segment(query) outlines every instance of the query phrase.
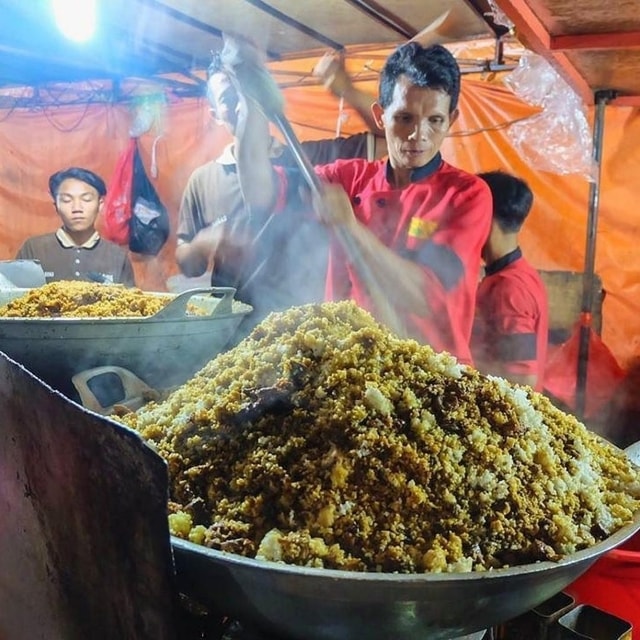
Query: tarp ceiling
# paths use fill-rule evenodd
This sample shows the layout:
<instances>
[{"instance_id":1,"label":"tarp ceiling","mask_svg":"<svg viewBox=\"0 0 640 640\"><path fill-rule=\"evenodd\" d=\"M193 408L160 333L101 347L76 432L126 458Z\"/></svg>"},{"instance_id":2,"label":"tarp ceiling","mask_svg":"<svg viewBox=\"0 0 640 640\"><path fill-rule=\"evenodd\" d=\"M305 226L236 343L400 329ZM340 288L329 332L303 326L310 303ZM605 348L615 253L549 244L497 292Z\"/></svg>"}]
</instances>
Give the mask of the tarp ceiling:
<instances>
[{"instance_id":1,"label":"tarp ceiling","mask_svg":"<svg viewBox=\"0 0 640 640\"><path fill-rule=\"evenodd\" d=\"M201 91L202 77L212 50L220 48L222 32L240 32L254 39L273 61L308 55L323 50L366 45L372 48L392 45L410 38L449 8L456 19L448 34L455 41L502 36L508 31L496 16L496 8L513 22L517 36L528 48L547 57L589 105L596 91L611 90L617 104L640 105L640 18L636 0L511 0L327 0L322 2L282 0L105 0L98 2L100 28L93 42L77 46L65 40L55 27L50 0L0 0L0 98L6 88L27 86L42 90L49 84L83 81L110 81L116 85L136 79L154 79L168 85L175 94L194 95Z\"/></svg>"},{"instance_id":2,"label":"tarp ceiling","mask_svg":"<svg viewBox=\"0 0 640 640\"><path fill-rule=\"evenodd\" d=\"M449 35L456 40L493 36L506 30L493 24L486 0L390 0L380 3L370 0L326 0L322 2L279 0L165 0L112 0L98 2L99 28L95 38L89 43L80 45L69 42L57 31L50 0L31 0L27 2L0 0L0 87L94 80L125 81L132 78L161 78L169 74L174 78L174 86L186 92L196 90L210 59L212 50L222 48L222 32L237 32L249 37L265 50L270 60L280 60L321 49L339 49L353 45L391 45L410 38L448 9L454 9L456 18Z\"/></svg>"}]
</instances>

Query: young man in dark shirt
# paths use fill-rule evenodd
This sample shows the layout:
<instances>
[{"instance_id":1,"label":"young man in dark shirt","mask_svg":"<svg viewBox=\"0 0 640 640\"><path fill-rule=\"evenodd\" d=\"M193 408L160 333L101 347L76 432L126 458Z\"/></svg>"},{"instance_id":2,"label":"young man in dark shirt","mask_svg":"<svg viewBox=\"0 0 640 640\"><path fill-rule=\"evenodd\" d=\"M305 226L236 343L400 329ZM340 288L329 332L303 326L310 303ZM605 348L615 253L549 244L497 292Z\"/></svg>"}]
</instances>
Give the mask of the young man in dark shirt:
<instances>
[{"instance_id":1,"label":"young man in dark shirt","mask_svg":"<svg viewBox=\"0 0 640 640\"><path fill-rule=\"evenodd\" d=\"M54 173L49 180L49 187L55 209L63 224L56 232L33 237L26 240L16 255L16 259L38 260L43 268L47 282L63 280L80 280L107 283L118 283L134 287L134 274L127 252L119 246L100 237L95 227L95 223L103 205L106 188L104 181L96 173L83 168L73 167Z\"/></svg>"}]
</instances>

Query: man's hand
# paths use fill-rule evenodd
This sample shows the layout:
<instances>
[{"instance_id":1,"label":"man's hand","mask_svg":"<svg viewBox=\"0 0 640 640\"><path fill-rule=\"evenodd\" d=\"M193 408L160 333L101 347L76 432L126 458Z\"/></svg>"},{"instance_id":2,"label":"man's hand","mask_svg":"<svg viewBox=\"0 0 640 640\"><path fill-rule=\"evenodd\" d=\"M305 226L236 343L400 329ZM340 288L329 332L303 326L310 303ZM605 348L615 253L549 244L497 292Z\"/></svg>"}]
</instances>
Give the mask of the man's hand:
<instances>
[{"instance_id":1,"label":"man's hand","mask_svg":"<svg viewBox=\"0 0 640 640\"><path fill-rule=\"evenodd\" d=\"M349 229L358 224L349 198L342 186L334 184L323 184L320 190L313 193L313 207L320 220L328 227L338 227L344 229Z\"/></svg>"},{"instance_id":2,"label":"man's hand","mask_svg":"<svg viewBox=\"0 0 640 640\"><path fill-rule=\"evenodd\" d=\"M348 90L352 87L352 83L345 67L344 55L333 52L326 54L318 60L313 70L313 75L321 79L325 87L335 95L342 98Z\"/></svg>"},{"instance_id":3,"label":"man's hand","mask_svg":"<svg viewBox=\"0 0 640 640\"><path fill-rule=\"evenodd\" d=\"M216 221L198 232L190 242L177 245L175 255L176 261L182 273L189 277L194 277L202 275L209 267L213 267L216 253L223 237L224 224L220 223Z\"/></svg>"},{"instance_id":4,"label":"man's hand","mask_svg":"<svg viewBox=\"0 0 640 640\"><path fill-rule=\"evenodd\" d=\"M198 246L199 252L210 257L214 256L223 236L224 222L214 221L214 222L197 233L192 242Z\"/></svg>"},{"instance_id":5,"label":"man's hand","mask_svg":"<svg viewBox=\"0 0 640 640\"><path fill-rule=\"evenodd\" d=\"M384 131L380 129L371 109L372 105L376 100L375 96L371 95L355 86L346 69L344 54L333 52L324 55L316 64L313 70L313 74L322 80L325 87L337 97L344 98L345 102L353 108L364 121L371 132L381 140L384 135ZM385 147L381 154L387 152Z\"/></svg>"},{"instance_id":6,"label":"man's hand","mask_svg":"<svg viewBox=\"0 0 640 640\"><path fill-rule=\"evenodd\" d=\"M221 59L225 67L229 71L233 71L234 67L247 63L258 65L263 65L265 61L266 57L263 51L251 40L245 36L235 33L225 32L223 35L223 48L221 52Z\"/></svg>"}]
</instances>

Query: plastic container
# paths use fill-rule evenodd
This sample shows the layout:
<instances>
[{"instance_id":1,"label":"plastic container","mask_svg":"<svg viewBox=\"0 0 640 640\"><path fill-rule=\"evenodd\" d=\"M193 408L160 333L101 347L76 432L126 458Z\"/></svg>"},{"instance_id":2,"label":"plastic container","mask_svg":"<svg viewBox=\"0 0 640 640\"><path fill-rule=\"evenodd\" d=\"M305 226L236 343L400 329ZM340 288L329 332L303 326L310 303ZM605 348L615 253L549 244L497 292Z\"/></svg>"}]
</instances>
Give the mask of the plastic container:
<instances>
[{"instance_id":1,"label":"plastic container","mask_svg":"<svg viewBox=\"0 0 640 640\"><path fill-rule=\"evenodd\" d=\"M564 590L570 594L580 603L589 604L615 615L633 624L632 638L640 640L640 534L636 534L624 544L602 556L588 571Z\"/></svg>"}]
</instances>

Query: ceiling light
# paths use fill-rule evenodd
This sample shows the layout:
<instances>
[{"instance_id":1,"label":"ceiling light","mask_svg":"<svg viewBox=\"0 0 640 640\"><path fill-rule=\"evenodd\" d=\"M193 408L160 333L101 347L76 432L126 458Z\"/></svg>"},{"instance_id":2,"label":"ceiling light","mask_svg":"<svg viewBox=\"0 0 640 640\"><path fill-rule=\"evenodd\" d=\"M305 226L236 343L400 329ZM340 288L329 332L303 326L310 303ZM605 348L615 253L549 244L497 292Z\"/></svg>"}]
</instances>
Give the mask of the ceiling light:
<instances>
[{"instance_id":1,"label":"ceiling light","mask_svg":"<svg viewBox=\"0 0 640 640\"><path fill-rule=\"evenodd\" d=\"M90 40L94 34L96 25L96 0L52 0L52 5L57 27L67 38L75 42L81 43Z\"/></svg>"}]
</instances>

